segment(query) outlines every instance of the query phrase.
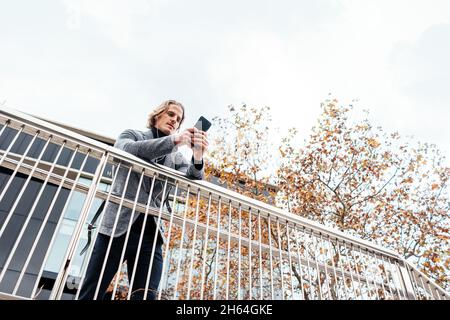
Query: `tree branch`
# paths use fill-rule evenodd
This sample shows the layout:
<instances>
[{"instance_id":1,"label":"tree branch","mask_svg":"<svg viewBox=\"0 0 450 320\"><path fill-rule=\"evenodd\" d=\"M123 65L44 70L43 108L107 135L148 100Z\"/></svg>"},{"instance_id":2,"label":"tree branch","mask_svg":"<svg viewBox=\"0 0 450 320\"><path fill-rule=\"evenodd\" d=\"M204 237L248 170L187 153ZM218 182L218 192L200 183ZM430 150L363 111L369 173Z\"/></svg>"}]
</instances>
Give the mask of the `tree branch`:
<instances>
[{"instance_id":1,"label":"tree branch","mask_svg":"<svg viewBox=\"0 0 450 320\"><path fill-rule=\"evenodd\" d=\"M344 173L341 180L338 184L334 189L335 192L340 186L344 180L348 172L349 171L354 160L354 154L352 154L352 157L350 163L348 167Z\"/></svg>"},{"instance_id":2,"label":"tree branch","mask_svg":"<svg viewBox=\"0 0 450 320\"><path fill-rule=\"evenodd\" d=\"M370 196L369 196L362 200L350 205L349 209L356 205L361 203L366 202L371 199L374 198L381 193L381 192L392 180L395 177L398 170L398 168L397 167L396 171L390 179L382 186L380 190L379 190L374 194Z\"/></svg>"}]
</instances>

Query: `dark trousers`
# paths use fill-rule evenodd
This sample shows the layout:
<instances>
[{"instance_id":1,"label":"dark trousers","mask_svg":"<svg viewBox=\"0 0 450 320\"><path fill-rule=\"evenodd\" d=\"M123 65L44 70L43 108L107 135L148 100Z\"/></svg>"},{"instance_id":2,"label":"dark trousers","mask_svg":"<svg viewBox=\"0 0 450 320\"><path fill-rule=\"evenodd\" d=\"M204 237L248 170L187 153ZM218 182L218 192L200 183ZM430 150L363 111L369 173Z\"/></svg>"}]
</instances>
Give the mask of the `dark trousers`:
<instances>
[{"instance_id":1,"label":"dark trousers","mask_svg":"<svg viewBox=\"0 0 450 320\"><path fill-rule=\"evenodd\" d=\"M136 300L142 300L144 297L147 278L150 262L156 226L153 218L148 216L140 250L139 258L133 283L131 299ZM99 233L90 259L85 278L80 291L79 300L92 300L94 296L105 257L110 237ZM126 234L121 236L114 238L111 247L99 290L97 299L102 300L106 298L105 295L107 289L119 267L120 260L125 240ZM140 213L138 218L132 225L125 253L124 259L127 263L128 278L130 283L136 258L139 241L144 215ZM156 291L160 281L163 261L162 254L162 242L158 235L154 254L152 268L146 299L152 300L156 298Z\"/></svg>"}]
</instances>

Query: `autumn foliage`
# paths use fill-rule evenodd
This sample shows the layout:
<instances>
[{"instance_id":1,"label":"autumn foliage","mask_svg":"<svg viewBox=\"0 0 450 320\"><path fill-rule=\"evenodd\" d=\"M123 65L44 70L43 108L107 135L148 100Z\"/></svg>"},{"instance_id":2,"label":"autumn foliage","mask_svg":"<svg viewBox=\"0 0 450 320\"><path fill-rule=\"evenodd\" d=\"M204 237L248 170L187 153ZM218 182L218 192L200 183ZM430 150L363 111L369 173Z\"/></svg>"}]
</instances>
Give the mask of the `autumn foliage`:
<instances>
[{"instance_id":1,"label":"autumn foliage","mask_svg":"<svg viewBox=\"0 0 450 320\"><path fill-rule=\"evenodd\" d=\"M336 100L327 100L321 106L322 112L308 139L299 147L297 130L293 127L278 147L279 156L274 154L268 129L272 127L268 108L256 109L244 105L239 108L230 107L230 117L215 120L219 127L212 143L210 172L218 173L228 186L236 189L236 177L247 185L247 189L238 191L248 196L272 203L274 192L261 192L269 182L278 188L278 206L296 214L391 249L407 259L440 285L448 290L450 286L449 263L449 206L448 183L450 168L445 166L436 146L424 143L415 143L410 139L403 138L399 133L385 133L381 127L374 127L366 117L361 120L351 120L355 110L353 106L340 106Z\"/></svg>"}]
</instances>

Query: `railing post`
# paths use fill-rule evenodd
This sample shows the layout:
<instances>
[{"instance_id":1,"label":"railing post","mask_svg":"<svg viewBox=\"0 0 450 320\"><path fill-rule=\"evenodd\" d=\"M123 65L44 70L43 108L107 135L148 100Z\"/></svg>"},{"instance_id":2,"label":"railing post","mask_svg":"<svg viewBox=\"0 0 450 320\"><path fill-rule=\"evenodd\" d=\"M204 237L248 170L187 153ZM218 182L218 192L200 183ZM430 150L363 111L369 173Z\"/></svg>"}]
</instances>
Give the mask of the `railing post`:
<instances>
[{"instance_id":1,"label":"railing post","mask_svg":"<svg viewBox=\"0 0 450 320\"><path fill-rule=\"evenodd\" d=\"M92 182L83 205L83 207L69 244L63 263L59 271L51 294L48 300L57 300L61 298L65 286L65 282L69 272L72 259L75 253L76 246L82 233L82 229L87 218L92 204L94 200L97 186L100 182L106 163L107 163L108 153L104 152L92 179Z\"/></svg>"},{"instance_id":2,"label":"railing post","mask_svg":"<svg viewBox=\"0 0 450 320\"><path fill-rule=\"evenodd\" d=\"M416 300L417 298L416 293L415 295L414 287L412 281L411 276L407 268L407 265L405 261L401 261L402 265L398 264L397 265L401 281L400 282L403 291L408 300Z\"/></svg>"}]
</instances>

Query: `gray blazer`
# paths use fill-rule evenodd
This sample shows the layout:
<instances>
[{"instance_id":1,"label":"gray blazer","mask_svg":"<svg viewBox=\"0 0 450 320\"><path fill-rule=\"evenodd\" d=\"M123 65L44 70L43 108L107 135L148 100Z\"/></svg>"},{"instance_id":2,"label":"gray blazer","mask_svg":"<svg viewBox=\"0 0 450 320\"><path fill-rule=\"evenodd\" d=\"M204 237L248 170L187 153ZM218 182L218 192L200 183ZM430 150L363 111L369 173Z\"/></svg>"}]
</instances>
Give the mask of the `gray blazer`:
<instances>
[{"instance_id":1,"label":"gray blazer","mask_svg":"<svg viewBox=\"0 0 450 320\"><path fill-rule=\"evenodd\" d=\"M187 161L174 143L174 135L167 136L159 138L154 138L153 133L151 129L145 132L128 129L120 134L114 146L115 147L130 153L146 161L154 163L158 157L166 155L164 165L182 172L191 178L201 180L204 176L204 169L197 170L192 162ZM108 201L105 207L104 217L98 232L106 235L111 236L113 231L114 222L118 212L119 205ZM114 234L114 237L118 237L126 233L132 214L132 209L122 207ZM135 201L140 177L140 173L131 171L125 194L125 198ZM121 196L127 177L129 169L121 165L111 192L115 195ZM156 207L159 211L164 186L164 182L156 179L154 185L149 207ZM148 177L144 177L138 198L139 203L146 204L149 198L152 179ZM164 242L162 222L160 225L159 235ZM133 224L140 214L136 211L133 218ZM169 192L169 186L166 189L166 197ZM158 217L154 217L155 225ZM147 220L148 224L152 220Z\"/></svg>"}]
</instances>

